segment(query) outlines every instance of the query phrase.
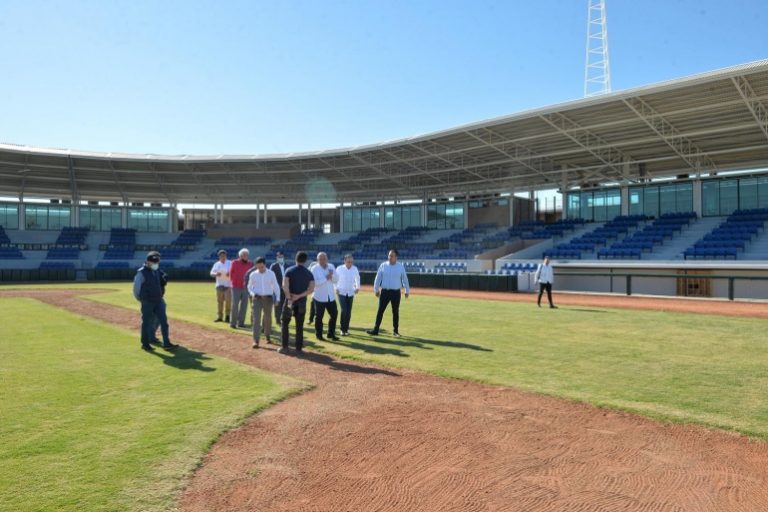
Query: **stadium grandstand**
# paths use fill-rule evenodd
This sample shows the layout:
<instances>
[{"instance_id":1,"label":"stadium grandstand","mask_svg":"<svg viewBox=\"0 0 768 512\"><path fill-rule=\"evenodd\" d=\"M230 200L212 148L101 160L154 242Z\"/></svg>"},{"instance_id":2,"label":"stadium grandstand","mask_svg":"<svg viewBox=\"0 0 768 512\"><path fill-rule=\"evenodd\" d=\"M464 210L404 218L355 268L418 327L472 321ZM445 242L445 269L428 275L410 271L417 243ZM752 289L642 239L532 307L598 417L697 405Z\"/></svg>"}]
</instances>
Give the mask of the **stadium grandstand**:
<instances>
[{"instance_id":1,"label":"stadium grandstand","mask_svg":"<svg viewBox=\"0 0 768 512\"><path fill-rule=\"evenodd\" d=\"M560 289L674 295L766 297L765 281L751 280L768 274L768 61L760 61L694 76L537 109L420 136L380 144L317 152L251 156L176 156L103 153L0 144L0 240L0 266L6 281L58 277L84 279L123 275L139 265L147 249L161 251L165 265L184 277L206 276L218 248L235 253L241 246L272 260L276 251L323 250L337 263L345 253L353 253L361 270L372 270L394 246L410 271L427 276L460 274L465 285L469 276L502 276L516 283L509 289L527 290L535 264L546 254L556 261ZM558 211L540 208L535 193L548 190L562 198Z\"/></svg>"}]
</instances>

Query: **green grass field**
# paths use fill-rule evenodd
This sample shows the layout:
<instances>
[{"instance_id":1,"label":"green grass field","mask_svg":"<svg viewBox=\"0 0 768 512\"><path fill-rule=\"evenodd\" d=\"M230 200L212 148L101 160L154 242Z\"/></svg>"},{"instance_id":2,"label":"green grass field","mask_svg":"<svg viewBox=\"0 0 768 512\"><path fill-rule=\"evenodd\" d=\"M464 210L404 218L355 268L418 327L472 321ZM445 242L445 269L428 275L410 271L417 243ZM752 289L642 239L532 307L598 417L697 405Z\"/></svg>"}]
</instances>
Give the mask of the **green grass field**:
<instances>
[{"instance_id":1,"label":"green grass field","mask_svg":"<svg viewBox=\"0 0 768 512\"><path fill-rule=\"evenodd\" d=\"M185 349L172 356L163 352L151 356L138 350L137 335L27 299L0 299L0 438L0 511L64 510L168 510L176 493L213 439L249 414L298 389L298 383ZM337 343L312 344L314 348L346 358L523 389L630 411L660 419L702 424L768 439L768 349L764 343L766 322L754 319L569 306L553 311L529 303L495 302L421 296L416 292L402 307L401 338L389 337L391 317L388 312L383 327L388 331L374 339L362 332L372 325L377 301L369 291L356 298L351 336ZM173 319L181 319L230 332L228 325L215 322L215 294L211 283L170 283L167 296L173 340L183 345L187 340L173 337ZM90 295L90 299L139 311L127 283L104 283L75 286L114 290Z\"/></svg>"},{"instance_id":2,"label":"green grass field","mask_svg":"<svg viewBox=\"0 0 768 512\"><path fill-rule=\"evenodd\" d=\"M405 367L445 376L508 386L640 413L654 418L697 423L768 439L768 371L768 347L765 343L765 320L718 316L566 306L554 311L533 304L419 296L418 291L401 306L401 339L383 335L374 340L362 331L372 326L376 302L371 292L357 296L353 312L352 335L337 343L314 344L317 349L344 357L394 367ZM173 283L168 290L169 316L227 330L227 325L212 323L216 307L212 283ZM110 285L116 292L91 296L95 300L135 308L128 285ZM382 326L391 332L391 317L388 313Z\"/></svg>"},{"instance_id":3,"label":"green grass field","mask_svg":"<svg viewBox=\"0 0 768 512\"><path fill-rule=\"evenodd\" d=\"M29 299L0 299L0 482L0 511L155 511L172 509L177 491L219 434L241 422L246 417L297 390L300 384L225 360L182 348L173 355L159 350L154 356L139 351L136 335Z\"/></svg>"}]
</instances>

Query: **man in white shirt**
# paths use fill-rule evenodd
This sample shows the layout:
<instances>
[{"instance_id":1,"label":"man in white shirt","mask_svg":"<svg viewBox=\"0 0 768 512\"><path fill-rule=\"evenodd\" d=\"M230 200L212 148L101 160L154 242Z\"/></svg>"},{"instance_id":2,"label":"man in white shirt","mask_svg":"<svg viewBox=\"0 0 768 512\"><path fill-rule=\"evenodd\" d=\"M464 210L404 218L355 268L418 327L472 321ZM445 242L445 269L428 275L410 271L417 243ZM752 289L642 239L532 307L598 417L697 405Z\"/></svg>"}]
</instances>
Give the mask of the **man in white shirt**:
<instances>
[{"instance_id":1,"label":"man in white shirt","mask_svg":"<svg viewBox=\"0 0 768 512\"><path fill-rule=\"evenodd\" d=\"M554 279L554 275L553 268L550 263L549 257L545 256L542 264L540 264L535 274L535 282L539 283L540 287L537 303L538 307L541 307L541 300L543 292L546 290L550 308L554 309L558 308L553 304L552 297L552 286Z\"/></svg>"},{"instance_id":2,"label":"man in white shirt","mask_svg":"<svg viewBox=\"0 0 768 512\"><path fill-rule=\"evenodd\" d=\"M252 300L252 306L253 320L252 324L253 336L253 348L258 348L262 329L265 334L267 343L271 343L270 335L271 329L272 310L274 302L278 301L280 296L280 287L275 276L274 272L266 268L266 263L265 258L260 257L256 259L256 270L250 273L248 280L247 287L248 292Z\"/></svg>"},{"instance_id":3,"label":"man in white shirt","mask_svg":"<svg viewBox=\"0 0 768 512\"><path fill-rule=\"evenodd\" d=\"M351 318L351 312L354 298L360 288L360 275L358 269L353 263L353 257L350 253L344 256L344 264L336 270L338 281L336 286L341 312L340 318L341 332L343 336L349 336L349 326Z\"/></svg>"},{"instance_id":4,"label":"man in white shirt","mask_svg":"<svg viewBox=\"0 0 768 512\"><path fill-rule=\"evenodd\" d=\"M229 322L231 305L231 281L230 277L231 261L227 259L227 252L221 249L217 254L219 259L213 266L210 272L210 276L215 277L216 284L215 285L217 300L217 318L214 322L220 322L224 321ZM226 310L226 321L221 317Z\"/></svg>"},{"instance_id":5,"label":"man in white shirt","mask_svg":"<svg viewBox=\"0 0 768 512\"><path fill-rule=\"evenodd\" d=\"M319 252L317 256L317 264L312 270L315 285L313 295L313 302L316 311L315 326L315 333L318 340L324 341L323 332L323 320L326 309L329 313L328 332L328 338L335 341L339 341L335 333L336 323L338 312L335 297L335 293L334 284L338 282L338 277L335 271L334 265L328 262L327 254L323 252Z\"/></svg>"}]
</instances>

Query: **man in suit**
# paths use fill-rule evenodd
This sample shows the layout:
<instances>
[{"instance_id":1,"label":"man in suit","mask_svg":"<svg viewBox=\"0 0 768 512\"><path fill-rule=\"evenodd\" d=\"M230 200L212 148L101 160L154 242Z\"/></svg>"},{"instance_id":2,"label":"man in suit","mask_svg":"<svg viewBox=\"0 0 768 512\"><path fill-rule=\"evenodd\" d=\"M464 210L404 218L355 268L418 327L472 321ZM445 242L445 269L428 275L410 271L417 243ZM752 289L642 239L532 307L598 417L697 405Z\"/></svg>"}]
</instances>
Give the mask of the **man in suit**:
<instances>
[{"instance_id":1,"label":"man in suit","mask_svg":"<svg viewBox=\"0 0 768 512\"><path fill-rule=\"evenodd\" d=\"M554 275L553 268L548 257L545 256L542 264L540 264L535 274L535 282L539 283L540 287L537 303L538 307L541 307L542 294L546 291L550 309L554 309L558 308L553 304L552 297L552 286L554 279Z\"/></svg>"},{"instance_id":2,"label":"man in suit","mask_svg":"<svg viewBox=\"0 0 768 512\"><path fill-rule=\"evenodd\" d=\"M276 261L271 265L270 269L275 275L278 283L282 284L286 269L285 264L285 260L283 251L276 251ZM285 293L281 286L279 301L276 301L274 308L274 313L276 321L276 325L280 326L280 317L285 301Z\"/></svg>"}]
</instances>

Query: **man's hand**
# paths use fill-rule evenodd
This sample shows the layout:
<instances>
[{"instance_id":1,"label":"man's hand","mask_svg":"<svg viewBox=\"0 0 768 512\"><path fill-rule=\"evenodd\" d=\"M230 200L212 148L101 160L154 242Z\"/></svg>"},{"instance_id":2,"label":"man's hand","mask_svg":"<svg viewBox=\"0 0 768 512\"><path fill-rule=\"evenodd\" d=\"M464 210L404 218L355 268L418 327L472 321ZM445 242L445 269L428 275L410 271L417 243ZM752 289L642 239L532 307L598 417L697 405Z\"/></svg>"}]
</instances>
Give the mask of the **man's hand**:
<instances>
[{"instance_id":1,"label":"man's hand","mask_svg":"<svg viewBox=\"0 0 768 512\"><path fill-rule=\"evenodd\" d=\"M218 277L220 277L222 273L221 272L217 272L216 275Z\"/></svg>"},{"instance_id":2,"label":"man's hand","mask_svg":"<svg viewBox=\"0 0 768 512\"><path fill-rule=\"evenodd\" d=\"M407 291L405 294L405 298L407 299L409 298L409 294Z\"/></svg>"},{"instance_id":3,"label":"man's hand","mask_svg":"<svg viewBox=\"0 0 768 512\"><path fill-rule=\"evenodd\" d=\"M375 296L378 297L380 296L380 291L378 290L375 291Z\"/></svg>"}]
</instances>

